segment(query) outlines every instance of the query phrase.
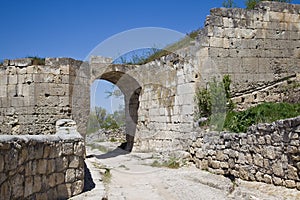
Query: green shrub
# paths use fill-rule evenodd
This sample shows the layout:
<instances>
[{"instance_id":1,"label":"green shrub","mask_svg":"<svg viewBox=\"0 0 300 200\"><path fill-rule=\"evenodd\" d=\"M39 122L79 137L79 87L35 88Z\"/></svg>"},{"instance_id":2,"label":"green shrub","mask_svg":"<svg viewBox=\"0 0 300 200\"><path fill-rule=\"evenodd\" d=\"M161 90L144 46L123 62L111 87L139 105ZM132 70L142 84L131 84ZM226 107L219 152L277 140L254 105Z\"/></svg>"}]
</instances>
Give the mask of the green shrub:
<instances>
[{"instance_id":1,"label":"green shrub","mask_svg":"<svg viewBox=\"0 0 300 200\"><path fill-rule=\"evenodd\" d=\"M280 2L291 3L291 0L248 0L244 3L246 4L246 8L249 9L255 9L253 8L257 5L256 4L262 1L273 1Z\"/></svg>"},{"instance_id":2,"label":"green shrub","mask_svg":"<svg viewBox=\"0 0 300 200\"><path fill-rule=\"evenodd\" d=\"M32 60L32 64L35 65L45 65L45 58L41 58L36 56L29 56L26 58L31 58Z\"/></svg>"},{"instance_id":3,"label":"green shrub","mask_svg":"<svg viewBox=\"0 0 300 200\"><path fill-rule=\"evenodd\" d=\"M225 129L230 131L237 132L246 132L249 126L260 123L268 123L273 122L280 119L284 119L299 116L300 114L300 104L278 103L264 103L255 107L247 109L247 110L240 112L231 111L227 114L224 126Z\"/></svg>"},{"instance_id":4,"label":"green shrub","mask_svg":"<svg viewBox=\"0 0 300 200\"><path fill-rule=\"evenodd\" d=\"M222 130L226 116L226 112L234 109L234 105L231 99L230 88L231 80L229 75L225 75L222 80L223 81L218 82L215 77L212 82L209 82L207 88L198 88L195 97L196 109L195 116L195 120L198 120L202 118L208 118L208 120L200 125L210 125L213 129L218 131Z\"/></svg>"}]
</instances>

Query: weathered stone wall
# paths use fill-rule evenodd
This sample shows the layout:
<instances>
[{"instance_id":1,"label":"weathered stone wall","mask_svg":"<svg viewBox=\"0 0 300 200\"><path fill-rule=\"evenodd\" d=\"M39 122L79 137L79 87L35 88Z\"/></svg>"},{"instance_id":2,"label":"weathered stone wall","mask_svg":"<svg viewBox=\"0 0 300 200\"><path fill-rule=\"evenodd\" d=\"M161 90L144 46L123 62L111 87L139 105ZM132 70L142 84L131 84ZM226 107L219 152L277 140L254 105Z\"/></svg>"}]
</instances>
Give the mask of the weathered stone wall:
<instances>
[{"instance_id":1,"label":"weathered stone wall","mask_svg":"<svg viewBox=\"0 0 300 200\"><path fill-rule=\"evenodd\" d=\"M143 80L143 85L140 97L140 105L138 115L138 130L136 138L136 144L143 150L149 150L164 151L184 149L187 148L188 141L191 137L193 129L194 102L194 98L196 86L195 82L196 82L198 78L194 73L194 65L187 59L185 59L175 54L171 54L156 61L151 62L142 67L148 72L140 75L140 79Z\"/></svg>"},{"instance_id":2,"label":"weathered stone wall","mask_svg":"<svg viewBox=\"0 0 300 200\"><path fill-rule=\"evenodd\" d=\"M72 127L59 127L58 132L54 135L24 135L20 136L4 135L0 135L0 199L44 199L64 199L78 194L82 192L84 184L84 141L82 136ZM65 126L65 123L72 124L72 121L66 120L59 125Z\"/></svg>"},{"instance_id":3,"label":"weathered stone wall","mask_svg":"<svg viewBox=\"0 0 300 200\"><path fill-rule=\"evenodd\" d=\"M4 65L0 67L0 101L1 105L0 110L0 134L18 135L23 134L51 134L55 133L55 123L58 119L67 118L72 118L72 109L73 103L72 101L73 89L75 81L79 77L77 72L82 63L82 62L67 58L46 58L45 65L33 65L33 59L27 58L25 59L5 60ZM89 106L89 99L84 102L84 106ZM88 90L85 94L89 95Z\"/></svg>"},{"instance_id":4,"label":"weathered stone wall","mask_svg":"<svg viewBox=\"0 0 300 200\"><path fill-rule=\"evenodd\" d=\"M142 150L186 149L193 135L194 103L194 97L197 86L204 86L214 77L219 78L228 73L232 80L232 92L236 101L242 109L266 100L277 101L283 90L276 89L276 84L289 77L299 77L300 71L300 26L300 6L296 5L276 2L261 2L254 10L217 8L212 10L205 23L205 27L200 31L197 40L187 47L149 63L141 65L117 65L111 64L112 60L103 57L91 59L90 64L84 63L70 59L46 59L45 66L33 65L31 59L14 60L6 61L0 71L0 100L1 104L0 129L0 134L49 134L54 132L54 122L61 118L72 118L77 122L79 133L85 134L89 110L89 86L96 79L105 79L117 85L123 92L125 96L125 103L127 140L131 143L134 139L137 147ZM270 89L269 96L262 88Z\"/></svg>"},{"instance_id":5,"label":"weathered stone wall","mask_svg":"<svg viewBox=\"0 0 300 200\"><path fill-rule=\"evenodd\" d=\"M194 109L194 97L197 86L205 86L213 77L220 78L226 74L230 75L232 82L231 90L238 109L244 109L266 101L276 102L284 100L289 101L286 97L299 94L299 86L290 89L291 81L299 85L300 64L299 50L300 46L300 5L296 5L276 2L262 2L253 10L220 8L212 9L205 23L205 27L200 31L197 40L188 47L175 52L176 55L172 54L136 68L137 73L133 73L132 77L136 78L138 73L147 78L139 78L142 89L140 100L138 127L136 143L144 149L164 150L171 149L185 149L190 140L194 135L193 129Z\"/></svg>"},{"instance_id":6,"label":"weathered stone wall","mask_svg":"<svg viewBox=\"0 0 300 200\"><path fill-rule=\"evenodd\" d=\"M249 91L248 92L243 94L237 95L234 97L232 99L235 104L236 108L235 109L240 111L257 105L264 102L281 102L296 103L300 103L300 74L296 75L298 76L293 76L289 78L284 79L280 81L278 81L273 84L266 86L259 87Z\"/></svg>"},{"instance_id":7,"label":"weathered stone wall","mask_svg":"<svg viewBox=\"0 0 300 200\"><path fill-rule=\"evenodd\" d=\"M270 2L266 1L261 3L253 10L248 10L237 8L216 8L211 10L211 14L207 18L204 28L200 32L198 40L193 48L196 53L196 57L198 61L199 71L203 79L209 81L211 76L229 74L233 80L232 89L233 93L246 92L254 88L265 86L277 80L299 73L300 69L300 25L300 5L296 5L277 2Z\"/></svg>"},{"instance_id":8,"label":"weathered stone wall","mask_svg":"<svg viewBox=\"0 0 300 200\"><path fill-rule=\"evenodd\" d=\"M227 133L207 132L199 130L197 138L190 147L189 151L193 160L199 168L218 174L229 175L246 180L264 182L294 188L300 189L300 144L299 140L300 132L300 117L283 120L280 120L270 124L260 124L250 127L247 133Z\"/></svg>"}]
</instances>

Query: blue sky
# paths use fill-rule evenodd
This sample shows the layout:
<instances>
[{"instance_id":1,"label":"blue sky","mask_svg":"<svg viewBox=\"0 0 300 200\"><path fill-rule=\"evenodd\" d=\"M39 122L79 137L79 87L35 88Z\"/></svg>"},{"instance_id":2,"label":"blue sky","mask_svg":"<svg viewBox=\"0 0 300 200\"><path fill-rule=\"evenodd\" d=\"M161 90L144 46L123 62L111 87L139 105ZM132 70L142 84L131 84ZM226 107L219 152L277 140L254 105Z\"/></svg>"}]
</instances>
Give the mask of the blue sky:
<instances>
[{"instance_id":1,"label":"blue sky","mask_svg":"<svg viewBox=\"0 0 300 200\"><path fill-rule=\"evenodd\" d=\"M0 6L1 10L0 15L1 32L0 43L0 60L7 59L21 58L28 56L51 57L70 57L82 60L101 42L114 35L127 30L143 27L161 27L177 31L185 34L203 26L210 9L216 7L221 7L223 0L187 0L183 1L169 0L151 0L146 1L140 0L57 0L0 0ZM244 7L244 0L235 0L237 7ZM300 0L295 0L291 2L300 4ZM103 105L108 106L107 99L105 99ZM107 90L108 86L103 86L101 90ZM103 99L103 94L98 97Z\"/></svg>"}]
</instances>

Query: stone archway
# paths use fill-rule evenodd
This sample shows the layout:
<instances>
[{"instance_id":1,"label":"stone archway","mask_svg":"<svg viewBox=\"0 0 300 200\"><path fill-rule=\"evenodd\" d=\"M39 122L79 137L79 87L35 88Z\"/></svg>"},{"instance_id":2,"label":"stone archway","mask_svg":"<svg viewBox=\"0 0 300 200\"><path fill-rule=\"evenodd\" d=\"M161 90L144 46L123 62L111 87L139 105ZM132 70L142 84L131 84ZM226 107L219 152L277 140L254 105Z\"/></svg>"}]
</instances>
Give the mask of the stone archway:
<instances>
[{"instance_id":1,"label":"stone archway","mask_svg":"<svg viewBox=\"0 0 300 200\"><path fill-rule=\"evenodd\" d=\"M110 82L116 85L117 85L124 95L125 102L125 106L126 132L126 143L121 145L123 146L121 147L128 151L131 151L133 147L134 141L134 137L136 132L136 128L138 119L139 97L140 95L141 87L137 81L132 77L119 71L110 71L112 72L107 72L101 75L99 78Z\"/></svg>"},{"instance_id":2,"label":"stone archway","mask_svg":"<svg viewBox=\"0 0 300 200\"><path fill-rule=\"evenodd\" d=\"M137 124L138 120L139 98L141 90L141 86L136 79L127 73L135 67L135 66L120 65L116 65L112 64L106 65L103 63L99 63L91 62L91 70L92 74L91 79L93 83L96 79L100 79L108 81L116 85L122 92L124 94L125 106L126 142L121 145L122 148L127 151L131 151L133 147Z\"/></svg>"}]
</instances>

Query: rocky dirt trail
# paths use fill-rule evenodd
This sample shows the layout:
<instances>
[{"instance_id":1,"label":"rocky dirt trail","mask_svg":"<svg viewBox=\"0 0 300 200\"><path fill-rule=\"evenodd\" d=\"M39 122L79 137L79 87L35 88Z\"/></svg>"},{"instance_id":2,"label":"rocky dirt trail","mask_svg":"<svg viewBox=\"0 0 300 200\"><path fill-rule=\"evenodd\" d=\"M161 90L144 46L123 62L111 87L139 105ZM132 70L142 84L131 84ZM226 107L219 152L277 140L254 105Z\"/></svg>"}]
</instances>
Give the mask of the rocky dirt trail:
<instances>
[{"instance_id":1,"label":"rocky dirt trail","mask_svg":"<svg viewBox=\"0 0 300 200\"><path fill-rule=\"evenodd\" d=\"M93 180L89 185L93 187L95 185L93 189L70 199L75 200L92 199L127 200L180 200L182 199L191 200L238 199L261 199L269 200L300 199L300 192L296 190L279 187L262 183L248 182L240 180L236 180L233 182L228 178L197 169L191 163L178 169L172 169L165 167L154 167L153 164L158 163L162 158L160 154L152 153L143 153L133 152L129 154L121 149L116 148L117 144L109 142L102 142L100 150L104 147L110 151L105 153L87 146L87 156L86 163L91 173Z\"/></svg>"}]
</instances>

